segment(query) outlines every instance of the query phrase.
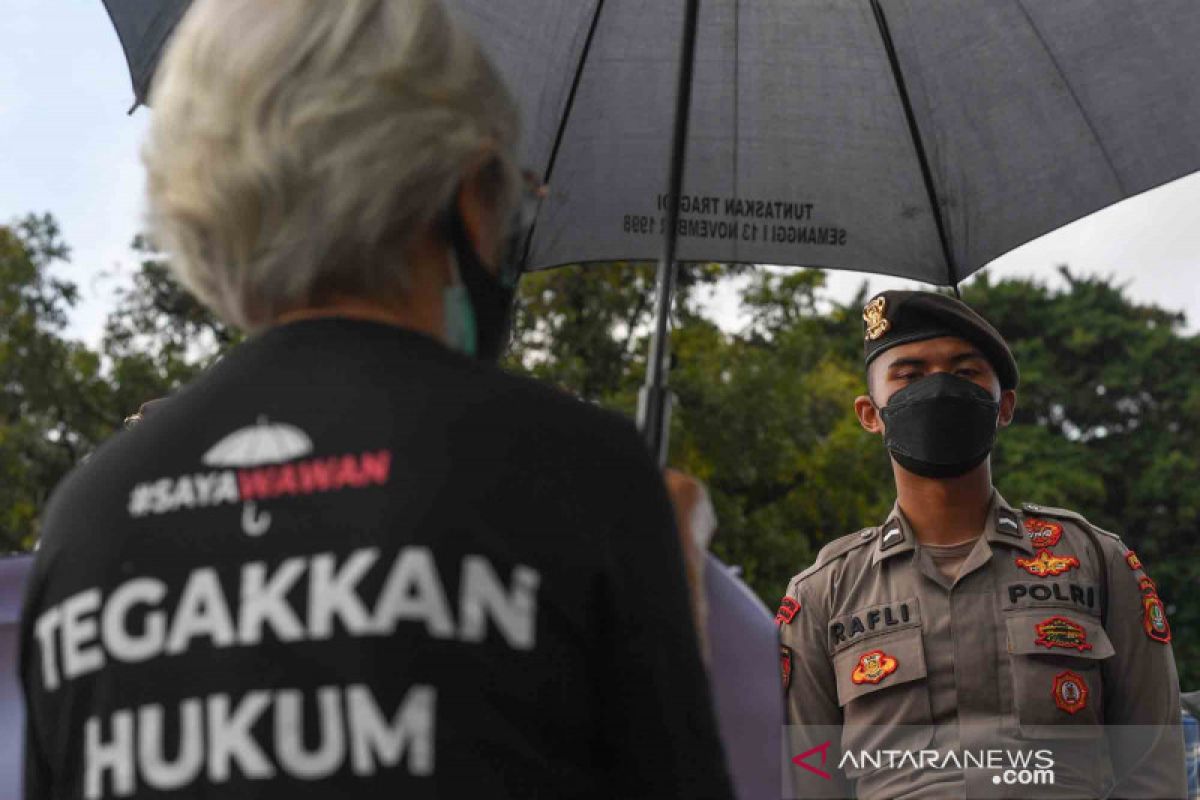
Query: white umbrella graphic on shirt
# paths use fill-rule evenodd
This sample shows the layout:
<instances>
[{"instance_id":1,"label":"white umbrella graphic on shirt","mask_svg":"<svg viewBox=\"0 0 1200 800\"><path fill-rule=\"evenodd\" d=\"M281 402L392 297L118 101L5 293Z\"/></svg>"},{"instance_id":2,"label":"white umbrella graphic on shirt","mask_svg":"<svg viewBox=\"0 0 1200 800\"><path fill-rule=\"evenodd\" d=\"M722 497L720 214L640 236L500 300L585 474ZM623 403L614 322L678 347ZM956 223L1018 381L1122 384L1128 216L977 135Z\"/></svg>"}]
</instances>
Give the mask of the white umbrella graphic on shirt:
<instances>
[{"instance_id":1,"label":"white umbrella graphic on shirt","mask_svg":"<svg viewBox=\"0 0 1200 800\"><path fill-rule=\"evenodd\" d=\"M211 467L250 467L285 462L313 452L313 442L303 430L285 423L270 423L265 416L260 416L256 424L239 429L225 436L202 455L202 463ZM258 513L254 501L248 501L243 507L241 522L243 530L249 536L260 536L270 528L271 518L269 512Z\"/></svg>"}]
</instances>

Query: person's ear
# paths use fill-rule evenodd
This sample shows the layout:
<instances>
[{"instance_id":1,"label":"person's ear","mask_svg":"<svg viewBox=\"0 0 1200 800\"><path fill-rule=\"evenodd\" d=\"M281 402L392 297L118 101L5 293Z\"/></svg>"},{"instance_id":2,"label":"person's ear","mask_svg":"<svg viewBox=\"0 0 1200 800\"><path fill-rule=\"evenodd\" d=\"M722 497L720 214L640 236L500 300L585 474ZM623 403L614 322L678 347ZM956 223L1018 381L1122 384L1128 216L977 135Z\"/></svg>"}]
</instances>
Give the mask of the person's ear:
<instances>
[{"instance_id":1,"label":"person's ear","mask_svg":"<svg viewBox=\"0 0 1200 800\"><path fill-rule=\"evenodd\" d=\"M854 405L855 413L863 429L874 434L882 434L884 430L884 425L879 410L868 395L863 395L855 398Z\"/></svg>"},{"instance_id":2,"label":"person's ear","mask_svg":"<svg viewBox=\"0 0 1200 800\"><path fill-rule=\"evenodd\" d=\"M998 418L998 427L1007 427L1013 420L1017 403L1017 396L1015 390L1002 390L1000 400L1000 410Z\"/></svg>"},{"instance_id":3,"label":"person's ear","mask_svg":"<svg viewBox=\"0 0 1200 800\"><path fill-rule=\"evenodd\" d=\"M467 235L479 258L489 270L496 270L499 258L500 242L500 232L495 217L495 210L488 200L489 193L483 187L484 175L487 165L473 170L462 183L455 201Z\"/></svg>"}]
</instances>

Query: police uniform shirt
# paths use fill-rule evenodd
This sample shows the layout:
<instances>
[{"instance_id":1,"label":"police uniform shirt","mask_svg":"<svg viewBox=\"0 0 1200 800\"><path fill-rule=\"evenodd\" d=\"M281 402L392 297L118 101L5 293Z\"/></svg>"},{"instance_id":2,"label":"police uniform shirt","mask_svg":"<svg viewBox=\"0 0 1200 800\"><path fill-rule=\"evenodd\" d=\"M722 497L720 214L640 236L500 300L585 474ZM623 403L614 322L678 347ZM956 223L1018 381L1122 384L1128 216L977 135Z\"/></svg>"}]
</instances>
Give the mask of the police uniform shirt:
<instances>
[{"instance_id":1,"label":"police uniform shirt","mask_svg":"<svg viewBox=\"0 0 1200 800\"><path fill-rule=\"evenodd\" d=\"M22 677L28 698L27 793L29 798L192 797L403 797L408 798L729 797L730 789L689 607L673 515L658 472L628 421L456 354L431 339L393 326L328 318L285 325L248 341L133 429L117 435L63 483L50 503L23 617Z\"/></svg>"},{"instance_id":2,"label":"police uniform shirt","mask_svg":"<svg viewBox=\"0 0 1200 800\"><path fill-rule=\"evenodd\" d=\"M834 541L822 550L815 564L791 580L780 613L783 671L792 726L840 726L842 748L855 753L890 748L972 751L1052 747L1054 786L1025 787L1029 796L1096 797L1115 779L1114 797L1184 797L1178 685L1168 624L1155 588L1137 557L1114 535L1093 528L1075 513L1032 506L1017 511L995 492L985 528L953 579L940 572L928 548L921 547L898 505L883 524ZM858 769L851 760L834 779L856 781L858 796L867 798L1012 796L1020 787L995 785L993 770L924 769L910 764L893 769ZM837 791L809 769L794 774L798 796L837 796ZM1103 726L1142 726L1109 748Z\"/></svg>"}]
</instances>

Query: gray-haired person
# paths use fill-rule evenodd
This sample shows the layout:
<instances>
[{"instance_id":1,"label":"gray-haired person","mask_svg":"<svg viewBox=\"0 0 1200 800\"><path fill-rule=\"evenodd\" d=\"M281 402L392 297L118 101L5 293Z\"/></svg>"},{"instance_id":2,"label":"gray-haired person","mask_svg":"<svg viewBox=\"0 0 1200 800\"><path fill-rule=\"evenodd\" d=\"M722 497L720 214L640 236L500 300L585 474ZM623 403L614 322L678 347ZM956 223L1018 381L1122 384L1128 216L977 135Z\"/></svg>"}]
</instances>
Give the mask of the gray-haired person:
<instances>
[{"instance_id":1,"label":"gray-haired person","mask_svg":"<svg viewBox=\"0 0 1200 800\"><path fill-rule=\"evenodd\" d=\"M516 277L504 255L524 186L514 156L518 121L513 101L476 44L435 0L198 0L180 25L158 71L145 156L152 231L182 282L222 318L251 332L251 338L96 455L58 488L44 516L43 539L24 608L22 673L28 712L27 797L437 797L728 797L730 789L692 618L676 526L662 478L627 421L496 369Z\"/></svg>"}]
</instances>

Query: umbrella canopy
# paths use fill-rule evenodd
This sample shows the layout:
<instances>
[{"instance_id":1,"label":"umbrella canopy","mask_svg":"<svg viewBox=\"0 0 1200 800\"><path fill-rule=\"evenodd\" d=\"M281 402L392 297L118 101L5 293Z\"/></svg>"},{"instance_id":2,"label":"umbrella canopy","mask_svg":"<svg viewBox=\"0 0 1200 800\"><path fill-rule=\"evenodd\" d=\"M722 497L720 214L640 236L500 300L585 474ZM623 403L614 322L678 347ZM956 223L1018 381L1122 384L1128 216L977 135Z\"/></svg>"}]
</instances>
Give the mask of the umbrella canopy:
<instances>
[{"instance_id":1,"label":"umbrella canopy","mask_svg":"<svg viewBox=\"0 0 1200 800\"><path fill-rule=\"evenodd\" d=\"M700 4L676 257L680 260L800 265L883 273L944 285L956 283L1026 241L1131 196L1200 169L1200 94L1193 87L1200 70L1200 3L1184 0L706 0ZM661 255L684 3L659 0L448 0L483 42L518 97L527 123L523 160L551 185L527 252L531 270L587 261L654 259ZM143 100L162 47L189 0L105 0L129 60L137 100Z\"/></svg>"},{"instance_id":2,"label":"umbrella canopy","mask_svg":"<svg viewBox=\"0 0 1200 800\"><path fill-rule=\"evenodd\" d=\"M885 273L943 285L956 283L1026 241L1113 203L1200 169L1200 46L1200 3L1188 0L705 0L700 5L676 256L679 260L787 264ZM525 165L541 170L552 188L539 216L529 255L531 269L596 260L657 258L660 253L684 3L655 0L453 0L508 79L522 104L527 124Z\"/></svg>"},{"instance_id":3,"label":"umbrella canopy","mask_svg":"<svg viewBox=\"0 0 1200 800\"><path fill-rule=\"evenodd\" d=\"M131 75L135 98L131 112L138 105L146 102L151 79L166 41L191 0L105 0L105 4L123 47Z\"/></svg>"}]
</instances>

